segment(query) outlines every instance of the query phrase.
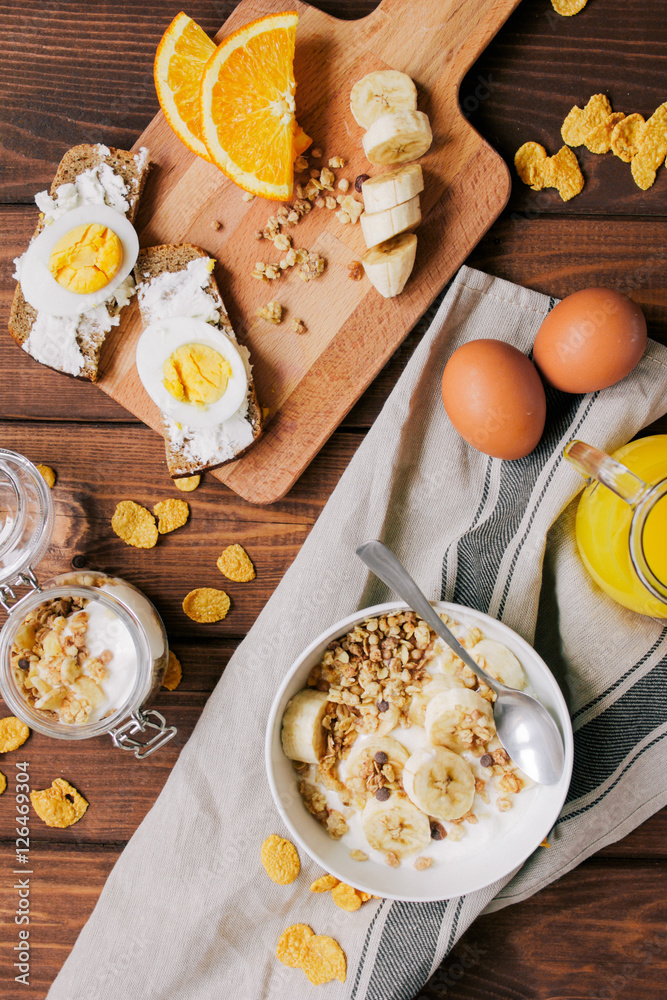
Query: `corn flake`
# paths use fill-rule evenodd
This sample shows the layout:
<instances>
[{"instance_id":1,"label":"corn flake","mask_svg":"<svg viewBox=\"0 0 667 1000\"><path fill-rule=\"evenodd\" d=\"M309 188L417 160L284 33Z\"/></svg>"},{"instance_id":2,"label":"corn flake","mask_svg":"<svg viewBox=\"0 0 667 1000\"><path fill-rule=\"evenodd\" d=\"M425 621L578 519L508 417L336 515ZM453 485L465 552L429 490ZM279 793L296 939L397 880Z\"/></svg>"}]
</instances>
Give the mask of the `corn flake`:
<instances>
[{"instance_id":1,"label":"corn flake","mask_svg":"<svg viewBox=\"0 0 667 1000\"><path fill-rule=\"evenodd\" d=\"M515 155L515 165L520 178L534 190L540 190L546 187L553 187L557 189L563 201L569 200L583 189L584 179L575 155L567 146L563 146L555 156L548 157L543 146L534 142L527 142L522 145Z\"/></svg>"},{"instance_id":2,"label":"corn flake","mask_svg":"<svg viewBox=\"0 0 667 1000\"><path fill-rule=\"evenodd\" d=\"M182 526L187 522L189 515L189 506L186 501L178 499L169 498L169 499L156 503L153 509L154 514L158 517L158 523L157 528L159 534L163 534L168 533Z\"/></svg>"},{"instance_id":3,"label":"corn flake","mask_svg":"<svg viewBox=\"0 0 667 1000\"><path fill-rule=\"evenodd\" d=\"M182 603L183 610L192 620L201 623L211 623L219 621L225 618L230 608L231 602L229 597L225 592L215 588L198 588L187 594Z\"/></svg>"},{"instance_id":4,"label":"corn flake","mask_svg":"<svg viewBox=\"0 0 667 1000\"><path fill-rule=\"evenodd\" d=\"M555 187L563 201L567 201L580 193L584 186L584 180L576 156L568 146L563 146L555 155L549 158L546 167L546 187Z\"/></svg>"},{"instance_id":5,"label":"corn flake","mask_svg":"<svg viewBox=\"0 0 667 1000\"><path fill-rule=\"evenodd\" d=\"M0 795L3 794L6 789L7 785L7 780L5 775L0 771Z\"/></svg>"},{"instance_id":6,"label":"corn flake","mask_svg":"<svg viewBox=\"0 0 667 1000\"><path fill-rule=\"evenodd\" d=\"M295 924L285 930L281 936L276 949L276 956L282 964L294 968L300 968L307 945L308 940L315 934L307 924Z\"/></svg>"},{"instance_id":7,"label":"corn flake","mask_svg":"<svg viewBox=\"0 0 667 1000\"><path fill-rule=\"evenodd\" d=\"M665 160L667 153L667 102L661 105L646 122L638 137L636 152L632 157L631 166L633 177L638 186L644 190L648 189L654 182L657 169Z\"/></svg>"},{"instance_id":8,"label":"corn flake","mask_svg":"<svg viewBox=\"0 0 667 1000\"><path fill-rule=\"evenodd\" d=\"M584 141L585 146L594 154L604 154L610 151L611 147L611 139L614 128L625 118L625 114L621 112L611 114L602 122L591 129L587 134Z\"/></svg>"},{"instance_id":9,"label":"corn flake","mask_svg":"<svg viewBox=\"0 0 667 1000\"><path fill-rule=\"evenodd\" d=\"M617 123L612 132L610 146L612 153L625 162L630 162L637 151L637 144L645 124L642 114L634 113L627 116Z\"/></svg>"},{"instance_id":10,"label":"corn flake","mask_svg":"<svg viewBox=\"0 0 667 1000\"><path fill-rule=\"evenodd\" d=\"M322 876L313 882L310 887L310 891L316 893L324 893L334 888L339 884L339 880L332 875L328 874Z\"/></svg>"},{"instance_id":11,"label":"corn flake","mask_svg":"<svg viewBox=\"0 0 667 1000\"><path fill-rule=\"evenodd\" d=\"M298 853L294 845L288 840L277 835L272 834L263 842L261 850L261 862L270 878L278 885L290 885L297 877L300 871L300 862Z\"/></svg>"},{"instance_id":12,"label":"corn flake","mask_svg":"<svg viewBox=\"0 0 667 1000\"><path fill-rule=\"evenodd\" d=\"M54 486L56 481L56 473L52 468L44 464L39 463L35 466L51 490Z\"/></svg>"},{"instance_id":13,"label":"corn flake","mask_svg":"<svg viewBox=\"0 0 667 1000\"><path fill-rule=\"evenodd\" d=\"M47 826L58 828L66 828L79 821L85 813L89 804L72 785L62 778L56 778L50 788L29 793L34 810Z\"/></svg>"},{"instance_id":14,"label":"corn flake","mask_svg":"<svg viewBox=\"0 0 667 1000\"><path fill-rule=\"evenodd\" d=\"M578 146L584 143L589 132L597 126L603 123L613 112L608 98L602 94L596 94L591 97L583 109L575 105L568 114L561 129L562 138L568 146Z\"/></svg>"},{"instance_id":15,"label":"corn flake","mask_svg":"<svg viewBox=\"0 0 667 1000\"><path fill-rule=\"evenodd\" d=\"M111 525L113 530L126 544L140 548L153 548L158 541L158 532L154 517L149 510L133 501L125 500L118 504L112 518Z\"/></svg>"},{"instance_id":16,"label":"corn flake","mask_svg":"<svg viewBox=\"0 0 667 1000\"><path fill-rule=\"evenodd\" d=\"M199 486L201 479L200 473L192 476L179 478L174 480L174 484L181 492L192 492Z\"/></svg>"},{"instance_id":17,"label":"corn flake","mask_svg":"<svg viewBox=\"0 0 667 1000\"><path fill-rule=\"evenodd\" d=\"M224 549L217 561L217 566L221 573L234 582L248 582L254 579L256 575L254 566L247 553L241 545L237 544L233 544Z\"/></svg>"},{"instance_id":18,"label":"corn flake","mask_svg":"<svg viewBox=\"0 0 667 1000\"><path fill-rule=\"evenodd\" d=\"M301 964L303 970L310 982L316 985L325 984L337 978L343 984L346 978L346 960L345 955L339 944L333 938L326 936L314 935L308 938Z\"/></svg>"},{"instance_id":19,"label":"corn flake","mask_svg":"<svg viewBox=\"0 0 667 1000\"><path fill-rule=\"evenodd\" d=\"M331 890L331 895L335 904L341 909L348 912L353 912L359 909L362 904L362 900L354 888L344 883L340 883Z\"/></svg>"},{"instance_id":20,"label":"corn flake","mask_svg":"<svg viewBox=\"0 0 667 1000\"><path fill-rule=\"evenodd\" d=\"M162 682L162 686L171 692L176 689L180 683L182 678L182 667L180 662L171 649L169 655L169 661Z\"/></svg>"},{"instance_id":21,"label":"corn flake","mask_svg":"<svg viewBox=\"0 0 667 1000\"><path fill-rule=\"evenodd\" d=\"M544 165L548 157L546 151L543 146L535 142L530 141L523 144L517 151L514 158L515 167L519 176L523 183L529 185L534 190L541 190L544 186Z\"/></svg>"},{"instance_id":22,"label":"corn flake","mask_svg":"<svg viewBox=\"0 0 667 1000\"><path fill-rule=\"evenodd\" d=\"M29 728L24 722L13 716L0 719L0 753L5 753L18 749L27 739L30 734Z\"/></svg>"},{"instance_id":23,"label":"corn flake","mask_svg":"<svg viewBox=\"0 0 667 1000\"><path fill-rule=\"evenodd\" d=\"M573 16L580 12L586 5L589 0L551 0L554 10L559 14L563 16Z\"/></svg>"}]
</instances>

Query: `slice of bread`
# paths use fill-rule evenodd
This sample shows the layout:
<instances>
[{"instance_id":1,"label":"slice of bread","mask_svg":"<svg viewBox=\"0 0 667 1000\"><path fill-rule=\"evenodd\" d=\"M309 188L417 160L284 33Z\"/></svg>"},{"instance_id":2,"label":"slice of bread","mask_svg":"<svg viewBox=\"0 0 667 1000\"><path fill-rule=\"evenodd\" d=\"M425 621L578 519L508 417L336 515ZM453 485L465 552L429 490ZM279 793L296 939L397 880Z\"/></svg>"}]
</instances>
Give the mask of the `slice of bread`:
<instances>
[{"instance_id":1,"label":"slice of bread","mask_svg":"<svg viewBox=\"0 0 667 1000\"><path fill-rule=\"evenodd\" d=\"M172 478L182 478L224 465L239 458L261 436L263 417L252 378L249 374L245 418L250 426L253 440L244 446L223 443L217 449L212 446L209 431L182 428L166 415L162 414L163 430L168 468ZM187 270L189 264L199 259L213 260L203 249L190 244L160 246L141 249L134 272L138 293L138 303L143 322L146 326L157 318L147 310L144 299L150 285L155 290L155 280L168 273L174 274ZM212 301L212 306L219 311L219 319L213 329L218 329L247 354L247 350L238 343L213 274L209 273L204 292Z\"/></svg>"},{"instance_id":2,"label":"slice of bread","mask_svg":"<svg viewBox=\"0 0 667 1000\"><path fill-rule=\"evenodd\" d=\"M127 188L126 199L129 205L126 215L131 223L135 219L140 199L149 171L149 165L145 151L138 154L99 145L78 145L67 151L61 160L49 192L52 198L61 185L74 182L79 175L106 162L116 175L121 177ZM83 367L78 377L86 378L93 382L97 381L100 352L107 334L81 321L77 330L77 342L84 359ZM9 331L16 343L22 346L27 341L38 314L32 306L25 301L20 284L17 284L10 313ZM110 316L116 317L122 308L113 300L106 307ZM41 217L32 239L44 229L44 223ZM48 365L62 371L57 364Z\"/></svg>"}]
</instances>

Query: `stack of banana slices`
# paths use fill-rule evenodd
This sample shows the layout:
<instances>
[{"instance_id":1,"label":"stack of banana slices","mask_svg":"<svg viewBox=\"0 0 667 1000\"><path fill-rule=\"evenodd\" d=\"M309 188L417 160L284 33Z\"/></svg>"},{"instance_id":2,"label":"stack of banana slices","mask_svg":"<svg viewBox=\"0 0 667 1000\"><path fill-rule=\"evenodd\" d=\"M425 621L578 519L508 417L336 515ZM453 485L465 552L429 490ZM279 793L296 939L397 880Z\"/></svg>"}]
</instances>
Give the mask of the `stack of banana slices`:
<instances>
[{"instance_id":1,"label":"stack of banana slices","mask_svg":"<svg viewBox=\"0 0 667 1000\"><path fill-rule=\"evenodd\" d=\"M370 73L357 82L351 92L350 105L355 121L367 130L362 140L365 153L370 162L377 165L404 164L367 180L361 185L365 211L360 220L368 251L362 258L364 269L373 286L386 298L394 297L402 291L414 266L418 238L411 232L421 220L419 195L424 186L421 166L413 162L431 147L432 135L428 115L417 110L417 91L413 80L404 73L394 70L381 70Z\"/></svg>"}]
</instances>

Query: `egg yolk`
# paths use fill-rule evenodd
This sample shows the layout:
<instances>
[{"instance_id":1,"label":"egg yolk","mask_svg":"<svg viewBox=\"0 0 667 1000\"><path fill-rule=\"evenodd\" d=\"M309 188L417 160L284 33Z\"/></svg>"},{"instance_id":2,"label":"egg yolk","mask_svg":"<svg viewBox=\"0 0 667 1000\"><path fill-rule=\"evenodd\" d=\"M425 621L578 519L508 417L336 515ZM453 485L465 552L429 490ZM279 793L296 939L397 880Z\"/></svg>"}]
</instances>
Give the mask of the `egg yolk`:
<instances>
[{"instance_id":1,"label":"egg yolk","mask_svg":"<svg viewBox=\"0 0 667 1000\"><path fill-rule=\"evenodd\" d=\"M177 400L204 406L215 402L221 398L225 392L232 373L231 366L225 358L211 347L196 343L181 345L163 364L164 385L168 392Z\"/></svg>"},{"instance_id":2,"label":"egg yolk","mask_svg":"<svg viewBox=\"0 0 667 1000\"><path fill-rule=\"evenodd\" d=\"M121 242L116 234L107 227L97 223L78 226L66 234L56 243L49 260L49 268L58 284L72 292L80 294L95 292L105 287L119 271L123 260L123 251Z\"/></svg>"}]
</instances>

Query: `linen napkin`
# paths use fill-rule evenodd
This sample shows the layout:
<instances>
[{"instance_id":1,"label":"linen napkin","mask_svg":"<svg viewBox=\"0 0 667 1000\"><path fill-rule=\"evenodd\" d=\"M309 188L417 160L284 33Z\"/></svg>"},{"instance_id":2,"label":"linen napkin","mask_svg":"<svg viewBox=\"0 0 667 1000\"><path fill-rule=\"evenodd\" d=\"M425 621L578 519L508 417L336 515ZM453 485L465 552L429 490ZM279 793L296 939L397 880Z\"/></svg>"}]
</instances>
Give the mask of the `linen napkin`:
<instances>
[{"instance_id":1,"label":"linen napkin","mask_svg":"<svg viewBox=\"0 0 667 1000\"><path fill-rule=\"evenodd\" d=\"M351 462L291 568L229 664L157 802L120 857L89 920L49 994L50 1000L165 1000L315 1000L325 994L333 1000L410 1000L473 920L485 907L498 908L535 892L603 846L619 838L667 802L667 625L626 612L595 587L577 559L573 531L574 499L584 482L562 458L563 445L576 436L611 452L667 409L667 349L651 342L635 373L612 389L582 397L549 392L547 430L537 450L525 459L506 463L475 452L453 430L440 400L440 377L447 358L463 341L483 337L502 338L528 353L541 321L556 301L463 266L374 425ZM265 724L274 693L293 660L309 642L338 619L391 596L354 555L355 546L372 536L385 540L429 595L475 607L501 620L537 646L563 686L575 726L575 767L569 796L547 850L539 848L516 875L468 896L435 903L369 902L352 915L336 909L329 896L310 894L307 886L322 871L301 851L302 873L292 886L275 886L260 867L260 846L268 833L285 833L271 799L262 761ZM299 921L339 940L347 955L347 981L315 988L298 969L282 967L274 953L281 931Z\"/></svg>"}]
</instances>

